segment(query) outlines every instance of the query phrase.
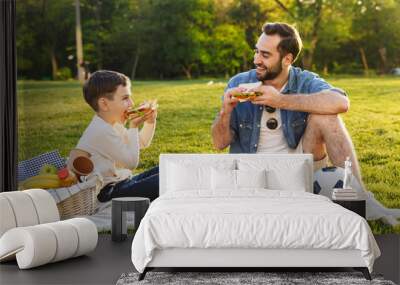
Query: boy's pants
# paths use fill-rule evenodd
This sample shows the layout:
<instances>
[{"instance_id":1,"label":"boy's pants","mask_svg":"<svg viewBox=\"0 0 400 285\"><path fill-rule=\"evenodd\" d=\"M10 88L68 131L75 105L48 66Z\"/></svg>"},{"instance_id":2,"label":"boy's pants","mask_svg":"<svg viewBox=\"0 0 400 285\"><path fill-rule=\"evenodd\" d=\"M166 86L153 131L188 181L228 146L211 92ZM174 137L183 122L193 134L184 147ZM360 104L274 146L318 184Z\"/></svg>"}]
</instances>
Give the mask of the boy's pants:
<instances>
[{"instance_id":1,"label":"boy's pants","mask_svg":"<svg viewBox=\"0 0 400 285\"><path fill-rule=\"evenodd\" d=\"M159 168L158 166L149 170L137 175L119 182L115 183L111 183L107 185L101 190L97 197L100 202L107 202L113 198L122 197L144 197L149 198L151 202L159 196Z\"/></svg>"}]
</instances>

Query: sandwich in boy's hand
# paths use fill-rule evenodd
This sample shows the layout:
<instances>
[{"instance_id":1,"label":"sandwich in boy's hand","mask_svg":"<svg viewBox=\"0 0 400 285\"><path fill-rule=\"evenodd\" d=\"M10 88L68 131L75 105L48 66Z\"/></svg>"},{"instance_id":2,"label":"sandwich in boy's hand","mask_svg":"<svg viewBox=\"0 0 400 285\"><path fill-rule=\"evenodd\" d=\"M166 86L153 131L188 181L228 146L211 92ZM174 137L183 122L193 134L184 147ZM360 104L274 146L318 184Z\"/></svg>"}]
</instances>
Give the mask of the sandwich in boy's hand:
<instances>
[{"instance_id":1,"label":"sandwich in boy's hand","mask_svg":"<svg viewBox=\"0 0 400 285\"><path fill-rule=\"evenodd\" d=\"M245 91L238 93L232 95L232 97L238 98L239 102L243 102L247 101L252 100L258 96L260 96L263 94L260 92L258 92L246 90Z\"/></svg>"},{"instance_id":2,"label":"sandwich in boy's hand","mask_svg":"<svg viewBox=\"0 0 400 285\"><path fill-rule=\"evenodd\" d=\"M132 114L138 114L139 116L143 116L146 112L152 110L156 110L158 107L157 100L152 100L150 101L146 101L139 105L138 107L129 109L127 112L127 114L128 116Z\"/></svg>"}]
</instances>

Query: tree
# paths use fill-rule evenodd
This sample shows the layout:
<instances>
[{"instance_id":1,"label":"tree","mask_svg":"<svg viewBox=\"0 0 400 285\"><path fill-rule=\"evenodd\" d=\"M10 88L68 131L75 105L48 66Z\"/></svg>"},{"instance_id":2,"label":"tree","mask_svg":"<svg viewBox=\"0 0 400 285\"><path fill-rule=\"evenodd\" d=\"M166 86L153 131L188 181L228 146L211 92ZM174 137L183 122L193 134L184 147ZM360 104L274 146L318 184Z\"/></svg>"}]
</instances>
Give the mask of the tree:
<instances>
[{"instance_id":1,"label":"tree","mask_svg":"<svg viewBox=\"0 0 400 285\"><path fill-rule=\"evenodd\" d=\"M229 13L233 23L237 24L244 29L247 43L250 47L254 47L258 37L261 33L261 29L263 24L267 19L269 10L261 7L261 2L253 0L238 0L233 5Z\"/></svg>"},{"instance_id":2,"label":"tree","mask_svg":"<svg viewBox=\"0 0 400 285\"><path fill-rule=\"evenodd\" d=\"M40 28L38 34L41 44L47 52L52 66L52 78L56 79L60 60L65 60L65 58L61 59L62 53L69 39L74 37L67 37L73 33L74 13L72 4L70 0L60 0L56 1L42 0Z\"/></svg>"},{"instance_id":3,"label":"tree","mask_svg":"<svg viewBox=\"0 0 400 285\"><path fill-rule=\"evenodd\" d=\"M343 1L336 1L335 3L324 7L323 19L318 34L318 41L314 49L312 60L314 69L323 70L325 74L337 67L337 62L347 62L352 59L354 59L354 49L350 48L352 42L353 36L351 33L351 25L353 14L352 15L353 6L347 4Z\"/></svg>"},{"instance_id":4,"label":"tree","mask_svg":"<svg viewBox=\"0 0 400 285\"><path fill-rule=\"evenodd\" d=\"M22 0L17 2L17 48L20 52L18 58L22 63L22 70L27 70L23 67L31 66L29 73L34 77L44 73L46 69L50 69L52 78L56 79L60 63L66 62L65 51L66 47L69 46L73 38L74 9L70 0L60 0L56 1L42 0L38 1L32 0Z\"/></svg>"},{"instance_id":5,"label":"tree","mask_svg":"<svg viewBox=\"0 0 400 285\"><path fill-rule=\"evenodd\" d=\"M116 0L112 1L92 0L86 0L86 10L87 20L85 26L85 37L89 43L85 47L85 51L88 55L88 60L98 69L106 68L116 70L124 73L128 75L134 74L133 67L139 60L138 46L140 41L139 36L141 29L137 24L139 0Z\"/></svg>"},{"instance_id":6,"label":"tree","mask_svg":"<svg viewBox=\"0 0 400 285\"><path fill-rule=\"evenodd\" d=\"M209 48L211 63L206 71L216 74L224 73L225 77L231 76L241 70L247 62L251 61L253 55L252 50L247 43L245 33L243 29L236 25L230 24L223 24L215 27L212 37Z\"/></svg>"},{"instance_id":7,"label":"tree","mask_svg":"<svg viewBox=\"0 0 400 285\"><path fill-rule=\"evenodd\" d=\"M84 73L85 71L83 67L84 65L83 57L82 38L81 21L80 6L80 2L79 0L75 0L75 7L76 27L76 32L75 30L76 38L76 45L77 63L77 67L78 81L83 82L85 78L85 74Z\"/></svg>"},{"instance_id":8,"label":"tree","mask_svg":"<svg viewBox=\"0 0 400 285\"><path fill-rule=\"evenodd\" d=\"M322 29L330 25L332 20L337 18L341 13L342 9L348 5L349 1L342 0L337 1L333 0L295 0L287 1L275 0L275 2L282 10L286 16L286 20L290 22L295 22L301 35L303 42L303 53L301 57L303 67L307 69L312 69L315 52L320 39Z\"/></svg>"},{"instance_id":9,"label":"tree","mask_svg":"<svg viewBox=\"0 0 400 285\"><path fill-rule=\"evenodd\" d=\"M198 75L229 75L242 70L246 70L252 65L252 50L265 22L287 22L296 25L303 40L304 48L297 63L308 69L346 73L364 70L379 70L382 74L400 63L400 2L395 0L177 0L80 0L81 19L84 54L92 69L110 69L141 78L172 78L184 75L187 79ZM18 74L20 78L45 79L69 78L60 74L68 74L75 69L76 56L74 0L17 0L17 54Z\"/></svg>"},{"instance_id":10,"label":"tree","mask_svg":"<svg viewBox=\"0 0 400 285\"><path fill-rule=\"evenodd\" d=\"M106 47L110 45L110 38L112 35L112 31L115 27L114 26L113 20L121 15L118 9L122 1L124 2L128 2L128 0L117 0L113 1L95 0L80 0L82 8L82 27L84 40L84 44L83 48L86 60L90 62L92 66L98 69L104 69L104 63L108 58L109 55L105 52Z\"/></svg>"},{"instance_id":11,"label":"tree","mask_svg":"<svg viewBox=\"0 0 400 285\"><path fill-rule=\"evenodd\" d=\"M275 8L269 5L265 5L262 1L248 0L236 0L232 5L229 12L229 15L232 20L232 22L240 27L244 30L246 43L247 43L248 47L254 48L257 40L260 35L262 31L262 26L266 21L268 17L269 12L272 12ZM242 59L244 62L243 68L248 70L248 66L252 66L252 58L245 55Z\"/></svg>"},{"instance_id":12,"label":"tree","mask_svg":"<svg viewBox=\"0 0 400 285\"><path fill-rule=\"evenodd\" d=\"M191 78L193 70L199 67L204 59L205 53L205 46L211 27L213 16L213 10L212 2L207 0L155 0L151 1L142 1L140 8L140 17L138 21L143 36L141 42L142 48L146 53L145 57L147 61L140 63L153 67L159 74L160 78L167 76L175 76L183 72L187 79Z\"/></svg>"},{"instance_id":13,"label":"tree","mask_svg":"<svg viewBox=\"0 0 400 285\"><path fill-rule=\"evenodd\" d=\"M400 42L400 21L399 17L400 13L400 1L386 0L379 1L371 0L360 0L354 9L355 18L352 23L352 31L356 45L359 49L361 57L364 63L364 67L373 66L383 73L387 72L391 66L389 62L396 62L399 63L400 59L400 54L399 50ZM394 59L390 61L389 58Z\"/></svg>"}]
</instances>

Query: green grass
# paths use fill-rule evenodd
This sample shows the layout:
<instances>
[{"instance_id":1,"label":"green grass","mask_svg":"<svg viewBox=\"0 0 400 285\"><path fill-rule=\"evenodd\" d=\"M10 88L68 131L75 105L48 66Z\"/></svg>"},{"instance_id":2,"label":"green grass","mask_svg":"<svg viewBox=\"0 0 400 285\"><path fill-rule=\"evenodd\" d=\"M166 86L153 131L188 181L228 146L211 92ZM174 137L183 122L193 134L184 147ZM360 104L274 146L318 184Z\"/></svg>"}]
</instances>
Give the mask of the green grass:
<instances>
[{"instance_id":1,"label":"green grass","mask_svg":"<svg viewBox=\"0 0 400 285\"><path fill-rule=\"evenodd\" d=\"M393 77L358 78L354 77L337 77L328 79L330 83L347 91L351 102L350 111L342 116L352 138L359 158L365 184L383 204L389 207L400 208L400 79ZM210 127L220 107L220 99L227 80L217 79L213 85L207 86L207 80L179 81L135 81L132 86L134 100L138 103L146 99L159 99L159 113L156 133L151 147L142 151L140 165L135 172L139 172L157 164L159 153L216 153L211 144ZM93 112L83 101L80 84L74 81L66 82L20 81L18 85L19 160L23 160L57 148L63 156L67 156L70 150L74 147L93 116ZM378 221L369 223L375 233L400 232L400 228L393 229Z\"/></svg>"}]
</instances>

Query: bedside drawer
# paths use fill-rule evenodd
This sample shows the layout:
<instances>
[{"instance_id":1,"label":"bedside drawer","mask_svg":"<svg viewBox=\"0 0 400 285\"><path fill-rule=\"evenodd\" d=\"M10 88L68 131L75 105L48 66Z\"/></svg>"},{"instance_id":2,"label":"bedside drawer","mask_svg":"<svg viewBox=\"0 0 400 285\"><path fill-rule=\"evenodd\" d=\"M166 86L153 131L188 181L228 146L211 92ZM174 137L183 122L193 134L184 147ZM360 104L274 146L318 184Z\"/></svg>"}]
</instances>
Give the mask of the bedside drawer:
<instances>
[{"instance_id":1,"label":"bedside drawer","mask_svg":"<svg viewBox=\"0 0 400 285\"><path fill-rule=\"evenodd\" d=\"M345 208L350 210L358 214L364 218L366 218L366 201L364 200L357 200L353 201L349 200L332 200L333 202L338 204Z\"/></svg>"}]
</instances>

